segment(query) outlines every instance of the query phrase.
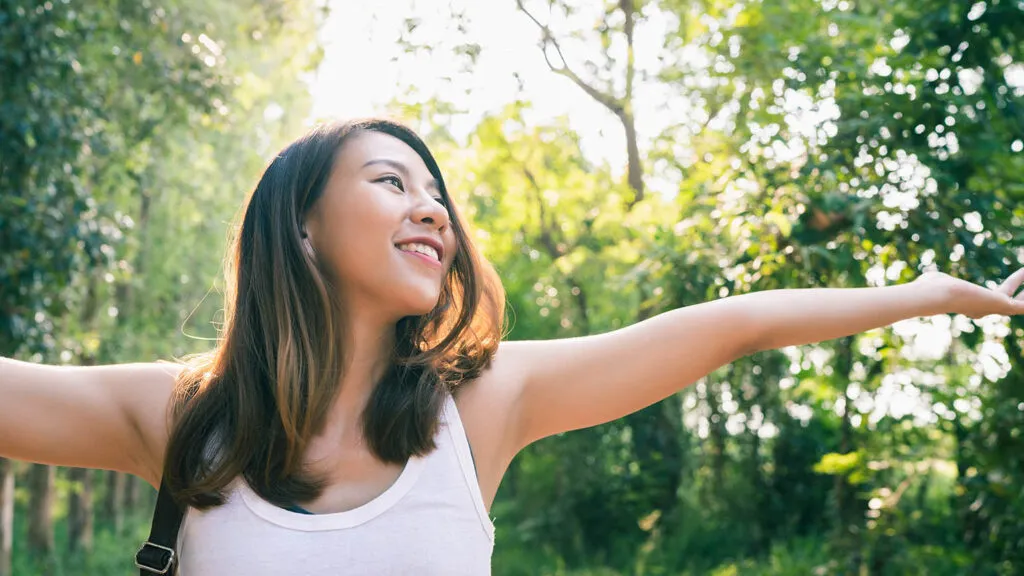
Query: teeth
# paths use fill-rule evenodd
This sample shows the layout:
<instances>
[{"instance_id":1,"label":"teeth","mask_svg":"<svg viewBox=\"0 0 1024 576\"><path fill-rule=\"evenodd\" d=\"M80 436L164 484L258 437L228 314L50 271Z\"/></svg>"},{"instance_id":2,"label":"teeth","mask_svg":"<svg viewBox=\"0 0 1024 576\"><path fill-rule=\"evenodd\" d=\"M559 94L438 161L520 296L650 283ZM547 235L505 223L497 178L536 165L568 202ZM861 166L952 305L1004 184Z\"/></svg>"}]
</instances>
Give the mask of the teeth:
<instances>
[{"instance_id":1,"label":"teeth","mask_svg":"<svg viewBox=\"0 0 1024 576\"><path fill-rule=\"evenodd\" d=\"M400 250L412 252L417 252L429 256L436 260L440 260L437 251L431 246L420 243L406 243L406 244L397 245Z\"/></svg>"}]
</instances>

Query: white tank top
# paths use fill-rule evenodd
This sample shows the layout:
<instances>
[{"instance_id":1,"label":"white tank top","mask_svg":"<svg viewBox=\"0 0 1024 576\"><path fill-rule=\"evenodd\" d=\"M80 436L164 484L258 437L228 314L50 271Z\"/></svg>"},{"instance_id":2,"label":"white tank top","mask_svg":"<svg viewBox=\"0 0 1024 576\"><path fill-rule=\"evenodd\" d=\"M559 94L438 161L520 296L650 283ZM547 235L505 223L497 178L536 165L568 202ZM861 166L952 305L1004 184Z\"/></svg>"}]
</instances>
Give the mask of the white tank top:
<instances>
[{"instance_id":1,"label":"white tank top","mask_svg":"<svg viewBox=\"0 0 1024 576\"><path fill-rule=\"evenodd\" d=\"M489 576L495 529L484 506L466 436L454 400L449 396L445 402L436 439L437 448L427 456L410 458L397 480L377 498L352 510L338 513L308 515L282 509L260 498L241 478L228 487L225 504L207 511L187 510L178 539L179 576L221 576L241 573L248 576L405 575L434 576Z\"/></svg>"}]
</instances>

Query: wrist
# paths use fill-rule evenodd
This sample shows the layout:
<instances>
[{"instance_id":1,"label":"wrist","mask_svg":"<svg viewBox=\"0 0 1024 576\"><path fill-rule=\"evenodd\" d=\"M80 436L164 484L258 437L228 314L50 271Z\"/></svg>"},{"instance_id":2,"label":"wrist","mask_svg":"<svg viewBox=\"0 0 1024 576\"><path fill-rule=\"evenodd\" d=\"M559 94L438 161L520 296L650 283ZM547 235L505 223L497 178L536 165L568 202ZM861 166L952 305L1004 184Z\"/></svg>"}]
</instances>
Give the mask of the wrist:
<instances>
[{"instance_id":1,"label":"wrist","mask_svg":"<svg viewBox=\"0 0 1024 576\"><path fill-rule=\"evenodd\" d=\"M941 273L926 273L912 283L903 285L911 298L913 298L920 316L930 316L955 312L955 308L958 280Z\"/></svg>"}]
</instances>

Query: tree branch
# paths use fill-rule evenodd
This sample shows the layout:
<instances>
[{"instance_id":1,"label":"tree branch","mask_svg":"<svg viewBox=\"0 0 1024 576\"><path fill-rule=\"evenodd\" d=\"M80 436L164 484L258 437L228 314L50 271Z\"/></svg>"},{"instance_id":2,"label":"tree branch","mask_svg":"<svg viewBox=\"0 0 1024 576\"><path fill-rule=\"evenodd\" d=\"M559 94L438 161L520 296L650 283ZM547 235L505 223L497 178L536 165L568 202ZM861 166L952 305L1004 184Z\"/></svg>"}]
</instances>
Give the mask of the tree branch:
<instances>
[{"instance_id":1,"label":"tree branch","mask_svg":"<svg viewBox=\"0 0 1024 576\"><path fill-rule=\"evenodd\" d=\"M627 211L644 199L643 167L641 162L631 98L634 84L635 68L633 53L633 46L635 23L635 11L634 0L619 0L619 8L624 11L625 19L624 30L627 40L626 98L617 98L611 91L605 92L597 89L581 78L569 67L559 42L554 38L549 27L544 24L525 7L524 0L516 0L517 7L539 28L542 34L542 53L549 68L555 73L569 78L589 96L615 114L623 125L627 147L627 181L635 196L627 203ZM547 49L550 44L555 50L562 64L556 65L552 62Z\"/></svg>"},{"instance_id":2,"label":"tree branch","mask_svg":"<svg viewBox=\"0 0 1024 576\"><path fill-rule=\"evenodd\" d=\"M625 87L625 95L624 99L627 104L631 102L635 72L634 45L634 33L635 23L634 19L635 9L633 0L620 0L619 5L625 16L624 31L627 41L627 53Z\"/></svg>"},{"instance_id":3,"label":"tree branch","mask_svg":"<svg viewBox=\"0 0 1024 576\"><path fill-rule=\"evenodd\" d=\"M517 160L510 150L507 152L510 159L519 164L532 190L539 209L540 221L540 242L553 262L574 249L566 243L559 244L554 238L553 227L549 224L543 204L543 194L535 176L525 163ZM567 273L564 278L570 287L569 294L576 306L579 320L583 334L588 334L590 330L586 291L573 273ZM529 237L524 227L523 232L525 237Z\"/></svg>"},{"instance_id":4,"label":"tree branch","mask_svg":"<svg viewBox=\"0 0 1024 576\"><path fill-rule=\"evenodd\" d=\"M542 52L546 63L552 72L568 78L595 100L621 118L625 108L620 100L613 95L602 91L592 86L575 73L568 65L559 42L555 39L548 26L540 22L524 5L523 0L517 0L517 6L542 32ZM550 59L546 48L549 44L553 47L558 55L561 65L556 66Z\"/></svg>"}]
</instances>

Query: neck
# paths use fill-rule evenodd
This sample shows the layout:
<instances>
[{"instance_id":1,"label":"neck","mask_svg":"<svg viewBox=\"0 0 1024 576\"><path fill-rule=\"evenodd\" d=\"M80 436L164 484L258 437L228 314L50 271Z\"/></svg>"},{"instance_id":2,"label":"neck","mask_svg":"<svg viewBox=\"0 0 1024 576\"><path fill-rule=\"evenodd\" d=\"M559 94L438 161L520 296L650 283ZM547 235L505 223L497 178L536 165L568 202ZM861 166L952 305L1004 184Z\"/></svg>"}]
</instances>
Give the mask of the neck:
<instances>
[{"instance_id":1,"label":"neck","mask_svg":"<svg viewBox=\"0 0 1024 576\"><path fill-rule=\"evenodd\" d=\"M351 319L350 329L346 332L347 341L343 374L339 383L339 392L328 414L324 434L339 439L357 440L362 434L362 414L377 383L383 376L391 360L394 343L395 322L384 320L373 321L369 318L354 315Z\"/></svg>"}]
</instances>

